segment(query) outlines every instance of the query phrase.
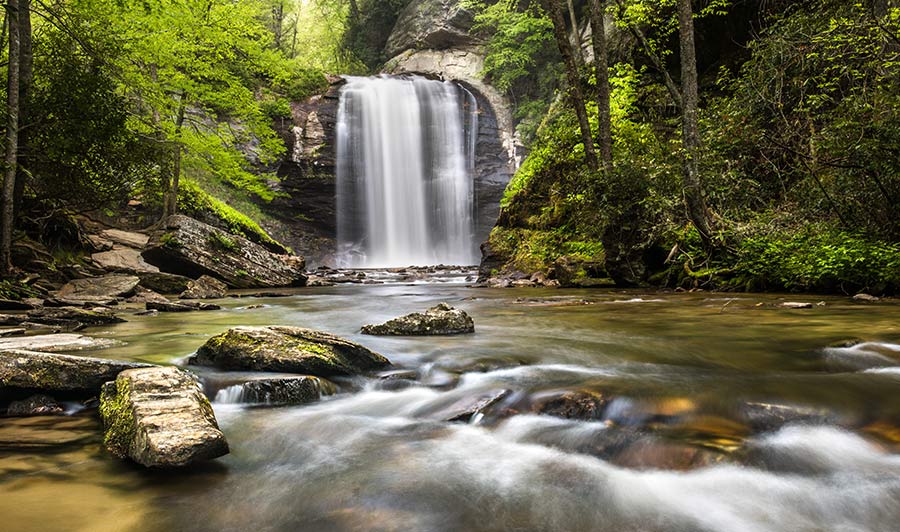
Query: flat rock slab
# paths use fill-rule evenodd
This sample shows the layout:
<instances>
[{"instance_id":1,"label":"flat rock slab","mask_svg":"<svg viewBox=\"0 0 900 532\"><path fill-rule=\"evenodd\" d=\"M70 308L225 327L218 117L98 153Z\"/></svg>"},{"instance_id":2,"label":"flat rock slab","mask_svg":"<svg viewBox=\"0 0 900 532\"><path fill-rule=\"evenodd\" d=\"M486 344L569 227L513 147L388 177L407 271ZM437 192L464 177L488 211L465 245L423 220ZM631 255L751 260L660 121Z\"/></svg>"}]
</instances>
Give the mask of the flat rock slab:
<instances>
[{"instance_id":1,"label":"flat rock slab","mask_svg":"<svg viewBox=\"0 0 900 532\"><path fill-rule=\"evenodd\" d=\"M0 387L41 390L47 392L59 391L92 394L98 393L105 382L115 379L120 372L129 369L153 367L146 364L122 361L21 350L0 351Z\"/></svg>"},{"instance_id":2,"label":"flat rock slab","mask_svg":"<svg viewBox=\"0 0 900 532\"><path fill-rule=\"evenodd\" d=\"M141 280L136 276L116 274L93 278L76 279L62 287L59 292L59 296L64 299L86 299L107 298L126 297L131 296Z\"/></svg>"},{"instance_id":3,"label":"flat rock slab","mask_svg":"<svg viewBox=\"0 0 900 532\"><path fill-rule=\"evenodd\" d=\"M206 275L220 279L232 288L253 288L295 286L305 286L305 261L300 257L274 254L263 247L248 240L182 215L168 217L164 231L155 234L143 256L146 261L167 272L195 278Z\"/></svg>"},{"instance_id":4,"label":"flat rock slab","mask_svg":"<svg viewBox=\"0 0 900 532\"><path fill-rule=\"evenodd\" d=\"M101 237L120 245L141 249L147 245L150 239L148 235L142 233L132 232L115 229L107 229L100 233Z\"/></svg>"},{"instance_id":5,"label":"flat rock slab","mask_svg":"<svg viewBox=\"0 0 900 532\"><path fill-rule=\"evenodd\" d=\"M145 306L148 311L153 310L160 312L181 312L204 311L220 310L222 308L218 305L203 303L183 301L179 302L165 301L147 301Z\"/></svg>"},{"instance_id":6,"label":"flat rock slab","mask_svg":"<svg viewBox=\"0 0 900 532\"><path fill-rule=\"evenodd\" d=\"M92 254L91 258L97 266L109 271L136 272L159 272L159 268L147 263L141 255L140 250L120 245L116 245L110 250Z\"/></svg>"},{"instance_id":7,"label":"flat rock slab","mask_svg":"<svg viewBox=\"0 0 900 532\"><path fill-rule=\"evenodd\" d=\"M8 311L31 310L35 307L29 303L22 301L16 300L0 299L0 311Z\"/></svg>"},{"instance_id":8,"label":"flat rock slab","mask_svg":"<svg viewBox=\"0 0 900 532\"><path fill-rule=\"evenodd\" d=\"M140 278L140 285L145 288L161 294L179 294L186 290L191 279L184 276L161 272L139 272L135 274Z\"/></svg>"},{"instance_id":9,"label":"flat rock slab","mask_svg":"<svg viewBox=\"0 0 900 532\"><path fill-rule=\"evenodd\" d=\"M463 311L451 307L444 302L422 313L414 313L394 319L380 325L367 325L363 327L361 333L369 335L394 336L430 336L468 334L475 332L474 322L471 317Z\"/></svg>"},{"instance_id":10,"label":"flat rock slab","mask_svg":"<svg viewBox=\"0 0 900 532\"><path fill-rule=\"evenodd\" d=\"M323 377L358 374L391 365L386 358L358 344L324 332L295 327L272 326L268 327L237 327L210 339L189 360L189 364L216 367L229 370L267 371L293 373Z\"/></svg>"},{"instance_id":11,"label":"flat rock slab","mask_svg":"<svg viewBox=\"0 0 900 532\"><path fill-rule=\"evenodd\" d=\"M46 308L34 310L28 312L28 321L34 323L45 323L53 325L61 320L72 321L88 325L101 325L118 323L122 323L126 321L108 310L102 309L85 309L74 307L59 307L57 308Z\"/></svg>"},{"instance_id":12,"label":"flat rock slab","mask_svg":"<svg viewBox=\"0 0 900 532\"><path fill-rule=\"evenodd\" d=\"M120 345L119 341L111 339L90 337L77 334L49 334L23 337L5 338L0 338L0 351L19 350L38 351L48 353L91 350L103 349Z\"/></svg>"},{"instance_id":13,"label":"flat rock slab","mask_svg":"<svg viewBox=\"0 0 900 532\"><path fill-rule=\"evenodd\" d=\"M104 385L101 397L100 411L105 427L104 443L109 451L117 457L130 459L146 467L161 468L182 467L223 456L229 452L227 441L219 428L212 408L192 374L173 367L155 367L123 371L115 380Z\"/></svg>"}]
</instances>

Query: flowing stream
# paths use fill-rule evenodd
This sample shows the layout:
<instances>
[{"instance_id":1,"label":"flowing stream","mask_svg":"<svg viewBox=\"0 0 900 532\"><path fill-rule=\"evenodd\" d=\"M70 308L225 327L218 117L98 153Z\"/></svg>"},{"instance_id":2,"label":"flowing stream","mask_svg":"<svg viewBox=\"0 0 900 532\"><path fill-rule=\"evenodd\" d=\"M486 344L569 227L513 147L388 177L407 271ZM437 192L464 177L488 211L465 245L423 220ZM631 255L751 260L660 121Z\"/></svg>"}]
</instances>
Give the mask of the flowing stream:
<instances>
[{"instance_id":1,"label":"flowing stream","mask_svg":"<svg viewBox=\"0 0 900 532\"><path fill-rule=\"evenodd\" d=\"M474 264L478 262L474 234L474 206L473 169L478 128L478 105L472 94L455 83L430 80L418 76L404 77L381 76L372 78L348 77L340 97L337 131L337 198L339 255L343 265L354 267L380 267L443 264Z\"/></svg>"},{"instance_id":2,"label":"flowing stream","mask_svg":"<svg viewBox=\"0 0 900 532\"><path fill-rule=\"evenodd\" d=\"M90 410L67 417L0 420L0 513L4 530L31 531L309 530L314 531L697 531L746 532L895 531L900 520L900 398L898 305L862 305L835 298L811 310L777 309L778 296L470 289L458 282L302 289L286 299L226 299L220 312L128 318L130 322L88 332L121 340L127 345L94 354L160 363L178 363L210 337L234 325L283 324L319 328L353 339L388 356L398 368L379 376L338 381L339 393L314 404L290 407L243 406L227 375L201 370L214 405L219 422L231 445L232 454L191 472L152 473L116 460L102 451L99 422ZM430 307L441 300L468 311L476 321L477 334L457 337L389 338L359 336L359 326ZM528 403L566 393L589 393L606 401L602 414L585 421L533 413ZM499 389L506 392L498 407L465 423L444 421L456 406L472 398L494 396ZM854 347L827 347L860 334L870 343ZM775 405L796 416L786 422L758 405Z\"/></svg>"}]
</instances>

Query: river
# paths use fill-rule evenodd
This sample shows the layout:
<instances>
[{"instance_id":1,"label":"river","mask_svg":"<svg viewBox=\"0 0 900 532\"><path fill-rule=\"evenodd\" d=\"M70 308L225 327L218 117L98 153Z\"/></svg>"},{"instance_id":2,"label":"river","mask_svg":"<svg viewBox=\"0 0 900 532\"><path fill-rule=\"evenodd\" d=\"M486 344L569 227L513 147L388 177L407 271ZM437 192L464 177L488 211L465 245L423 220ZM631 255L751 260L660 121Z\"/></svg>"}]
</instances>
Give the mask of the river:
<instances>
[{"instance_id":1,"label":"river","mask_svg":"<svg viewBox=\"0 0 900 532\"><path fill-rule=\"evenodd\" d=\"M861 304L846 299L791 295L790 300L823 303L805 311L780 308L778 295L663 294L634 291L500 290L468 288L460 282L356 285L296 290L291 297L226 299L222 311L127 318L130 322L87 332L124 341L124 346L91 354L159 363L180 362L211 336L235 325L295 325L325 330L355 340L389 357L403 372L339 382L341 392L313 405L274 408L213 402L218 420L231 445L232 454L188 473L149 472L113 459L102 449L99 422L91 410L60 418L0 419L0 529L14 531L310 530L497 531L896 531L900 517L900 349L900 308L895 303ZM476 335L439 338L384 338L358 335L360 326L427 308L444 300L475 318ZM602 399L603 412L588 422L532 413L524 405L568 391ZM468 398L489 396L503 390L502 405L466 424L445 422L446 413ZM850 337L877 343L855 348L826 348ZM222 376L205 374L208 384ZM783 413L790 423L774 422Z\"/></svg>"}]
</instances>

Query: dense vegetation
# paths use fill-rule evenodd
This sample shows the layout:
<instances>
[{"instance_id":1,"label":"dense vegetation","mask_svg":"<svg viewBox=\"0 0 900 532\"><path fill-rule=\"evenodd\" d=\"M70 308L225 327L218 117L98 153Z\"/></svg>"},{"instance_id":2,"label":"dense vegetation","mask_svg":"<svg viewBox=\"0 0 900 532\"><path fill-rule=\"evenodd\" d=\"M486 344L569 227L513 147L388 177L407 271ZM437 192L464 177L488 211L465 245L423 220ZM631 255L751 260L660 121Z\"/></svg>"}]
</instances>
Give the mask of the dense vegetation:
<instances>
[{"instance_id":1,"label":"dense vegetation","mask_svg":"<svg viewBox=\"0 0 900 532\"><path fill-rule=\"evenodd\" d=\"M551 271L555 262L584 262L588 271L600 262L618 283L744 289L895 292L900 286L897 209L900 204L900 171L898 114L900 107L900 7L891 1L849 2L810 0L799 2L694 2L700 73L699 169L711 234L704 238L686 206L681 106L678 82L680 75L676 2L605 1L605 16L612 29L610 47L614 165L611 171L591 170L571 97L553 103L536 134L530 155L508 189L501 218L488 247L508 271ZM481 3L478 21L492 30L485 75L513 91L516 83L528 87L521 109L546 108L552 101L543 77L545 62L558 69L559 59L546 53L546 2ZM597 108L591 97L597 86L592 68L581 66L580 74L595 143L599 132ZM736 43L711 47L724 30ZM575 22L585 27L586 13Z\"/></svg>"},{"instance_id":2,"label":"dense vegetation","mask_svg":"<svg viewBox=\"0 0 900 532\"><path fill-rule=\"evenodd\" d=\"M474 16L473 32L484 40L486 79L514 101L519 136L530 154L508 188L499 222L485 247L495 274L541 272L561 275L570 283L586 277L612 277L617 283L738 289L896 292L900 285L900 51L900 9L896 1L778 0L459 0ZM371 73L385 63L387 35L410 0L308 0L188 1L17 0L8 2L2 43L6 100L18 102L3 116L8 129L15 117L17 138L6 141L9 219L0 225L15 230L15 238L60 242L73 213L120 219L127 204L140 205L129 222L146 227L179 210L279 251L287 251L260 227L266 216L259 206L276 198L272 164L286 149L272 124L291 116L291 104L327 87L326 73ZM699 73L697 112L693 113L689 72ZM695 58L682 53L688 35L697 43ZM604 19L602 40L590 30ZM595 57L606 58L608 68L597 68ZM696 27L685 29L685 9Z\"/></svg>"}]
</instances>

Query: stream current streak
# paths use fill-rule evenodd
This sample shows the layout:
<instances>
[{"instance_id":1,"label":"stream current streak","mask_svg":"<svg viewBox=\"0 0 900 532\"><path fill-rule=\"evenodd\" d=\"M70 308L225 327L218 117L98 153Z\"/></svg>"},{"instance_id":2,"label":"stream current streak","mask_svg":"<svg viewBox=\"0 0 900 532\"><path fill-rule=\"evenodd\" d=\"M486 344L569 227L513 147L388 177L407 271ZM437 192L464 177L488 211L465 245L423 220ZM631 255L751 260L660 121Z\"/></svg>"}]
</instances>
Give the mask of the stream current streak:
<instances>
[{"instance_id":1,"label":"stream current streak","mask_svg":"<svg viewBox=\"0 0 900 532\"><path fill-rule=\"evenodd\" d=\"M474 203L473 176L475 138L477 134L477 103L470 93L455 83L430 80L419 77L382 77L373 78L349 77L341 93L337 125L338 187L337 198L339 259L343 265L357 267L380 267L439 264L475 264L477 260L473 233Z\"/></svg>"}]
</instances>

